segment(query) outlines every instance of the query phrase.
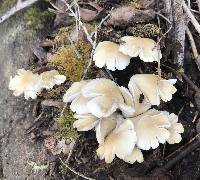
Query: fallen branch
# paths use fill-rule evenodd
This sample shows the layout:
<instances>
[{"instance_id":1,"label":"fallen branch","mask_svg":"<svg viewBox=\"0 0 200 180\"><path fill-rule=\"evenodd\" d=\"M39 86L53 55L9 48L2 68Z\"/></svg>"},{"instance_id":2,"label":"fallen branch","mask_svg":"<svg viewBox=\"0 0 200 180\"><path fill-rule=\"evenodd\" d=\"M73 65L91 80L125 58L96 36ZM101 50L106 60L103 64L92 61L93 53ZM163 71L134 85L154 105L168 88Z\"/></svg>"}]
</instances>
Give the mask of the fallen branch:
<instances>
[{"instance_id":1,"label":"fallen branch","mask_svg":"<svg viewBox=\"0 0 200 180\"><path fill-rule=\"evenodd\" d=\"M188 37L192 50L194 57L196 63L199 70L200 72L200 59L197 49L194 39L191 32L190 31L188 27L186 30L186 33Z\"/></svg>"},{"instance_id":2,"label":"fallen branch","mask_svg":"<svg viewBox=\"0 0 200 180\"><path fill-rule=\"evenodd\" d=\"M200 134L198 134L193 138L186 144L178 149L167 157L165 158L165 162L166 162L163 167L157 168L152 171L151 172L149 175L153 175L154 176L156 175L165 173L173 167L177 162L181 160L190 153L200 146Z\"/></svg>"},{"instance_id":3,"label":"fallen branch","mask_svg":"<svg viewBox=\"0 0 200 180\"><path fill-rule=\"evenodd\" d=\"M186 4L184 0L183 3L183 9L190 19L191 22L195 28L198 33L200 34L200 25L193 14L192 13L189 8Z\"/></svg>"},{"instance_id":4,"label":"fallen branch","mask_svg":"<svg viewBox=\"0 0 200 180\"><path fill-rule=\"evenodd\" d=\"M84 178L82 179L91 180L95 180L92 178L86 177L86 176L78 172L77 172L68 165L69 164L64 163L64 161L60 158L59 158L61 162L65 167L78 176Z\"/></svg>"},{"instance_id":5,"label":"fallen branch","mask_svg":"<svg viewBox=\"0 0 200 180\"><path fill-rule=\"evenodd\" d=\"M0 24L2 23L9 18L18 12L31 5L38 1L39 0L28 0L24 1L18 0L15 6L13 7L9 10L1 17L0 18Z\"/></svg>"}]
</instances>

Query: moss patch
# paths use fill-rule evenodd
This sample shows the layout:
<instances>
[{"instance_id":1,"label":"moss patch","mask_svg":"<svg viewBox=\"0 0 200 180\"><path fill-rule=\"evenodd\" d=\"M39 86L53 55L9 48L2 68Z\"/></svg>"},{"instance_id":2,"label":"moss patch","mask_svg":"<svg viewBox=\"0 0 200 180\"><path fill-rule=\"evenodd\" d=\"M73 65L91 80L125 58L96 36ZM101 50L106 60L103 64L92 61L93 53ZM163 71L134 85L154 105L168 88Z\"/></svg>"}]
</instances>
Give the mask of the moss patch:
<instances>
[{"instance_id":1,"label":"moss patch","mask_svg":"<svg viewBox=\"0 0 200 180\"><path fill-rule=\"evenodd\" d=\"M76 81L80 81L82 77L86 66L90 57L91 46L89 44L82 41L78 41L74 46L70 45L63 46L59 48L57 52L49 57L48 60L50 64L51 65L55 66L55 67L60 73L65 75L68 78L66 79L73 82ZM78 52L78 56L77 54Z\"/></svg>"},{"instance_id":2,"label":"moss patch","mask_svg":"<svg viewBox=\"0 0 200 180\"><path fill-rule=\"evenodd\" d=\"M127 32L134 36L138 36L143 37L152 38L158 36L160 32L160 28L157 25L153 24L139 24L133 27L129 28L128 28Z\"/></svg>"},{"instance_id":3,"label":"moss patch","mask_svg":"<svg viewBox=\"0 0 200 180\"><path fill-rule=\"evenodd\" d=\"M17 1L18 0L2 0L2 3L1 1L0 5L2 9L7 9L15 5Z\"/></svg>"},{"instance_id":4,"label":"moss patch","mask_svg":"<svg viewBox=\"0 0 200 180\"><path fill-rule=\"evenodd\" d=\"M80 136L79 135L76 129L74 128L73 127L73 123L74 123L76 119L74 117L73 118L74 114L68 107L67 109L65 109L62 115L58 118L56 120L58 127L58 131L59 129L58 135L62 137L62 138L69 139L76 139Z\"/></svg>"},{"instance_id":5,"label":"moss patch","mask_svg":"<svg viewBox=\"0 0 200 180\"><path fill-rule=\"evenodd\" d=\"M44 29L47 23L47 22L51 22L53 18L53 14L51 13L47 10L42 10L36 7L33 7L29 9L25 12L24 17L24 19L26 23L28 28L37 31Z\"/></svg>"}]
</instances>

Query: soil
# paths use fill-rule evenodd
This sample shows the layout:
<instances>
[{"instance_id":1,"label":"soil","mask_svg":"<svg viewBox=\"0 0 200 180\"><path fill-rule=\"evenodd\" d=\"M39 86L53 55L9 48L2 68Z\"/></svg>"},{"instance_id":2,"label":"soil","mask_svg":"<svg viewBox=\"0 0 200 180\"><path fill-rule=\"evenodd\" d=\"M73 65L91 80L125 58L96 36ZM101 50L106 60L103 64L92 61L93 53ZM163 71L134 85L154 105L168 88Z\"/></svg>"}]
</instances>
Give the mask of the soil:
<instances>
[{"instance_id":1,"label":"soil","mask_svg":"<svg viewBox=\"0 0 200 180\"><path fill-rule=\"evenodd\" d=\"M200 73L196 64L191 50L191 46L187 38L184 41L184 47L170 35L175 33L173 29L160 41L163 58L161 62L162 76L168 78L179 78L176 84L177 91L173 96L172 102L163 103L158 107L154 107L160 110L166 110L172 113L178 114L179 120L183 125L185 130L182 136L183 140L179 144L167 145L169 144L160 145L157 149L144 152L144 162L131 165L117 158L111 164L107 164L102 160L97 157L96 152L98 145L96 141L95 133L92 131L80 133L80 137L77 141L67 164L77 172L83 174L88 177L100 180L122 180L171 179L191 180L200 179L200 120L199 108L200 100L199 90L200 80ZM14 97L8 89L9 77L15 74L16 69L29 67L36 62L37 58L30 49L33 44L36 37L28 37L23 36L24 28L24 24L20 13L17 17L13 17L3 24L0 24L0 43L0 63L0 74L1 78L0 85L2 89L0 92L0 135L1 139L0 144L0 179L12 180L53 179L57 180L64 179L83 179L71 171L62 164L60 159L66 160L67 156L62 154L54 156L44 147L44 140L46 137L43 132L47 131L51 132L55 130L54 123L54 119L59 112L53 107L42 107L40 103L44 99L41 97L33 101L25 101L23 97ZM155 73L157 68L157 63L145 63L135 57L125 70L112 72L112 75L117 83L126 87L131 76L137 73ZM101 30L98 33L98 40L111 40L115 41L120 36L127 34L125 26L121 27L108 24L105 23ZM98 4L107 12L113 7L117 7L121 6L120 1L111 1L102 1ZM38 164L44 164L48 163L49 167L45 170L34 171L29 162L34 162ZM162 32L166 32L168 28L165 20L160 18L160 22L155 18L148 23L160 24ZM197 49L200 49L200 38L190 23L188 26L195 38ZM160 11L166 15L163 9L165 4L162 0L159 4L155 2L154 11ZM177 56L177 52L184 55L182 70L176 58L182 56ZM66 22L60 19L55 22L54 32L56 30ZM198 10L195 4L191 1L193 9ZM42 111L43 115L39 120L36 119ZM186 76L179 75L183 69ZM196 17L199 21L200 17L198 13ZM192 81L193 85L189 82L187 78ZM50 51L46 47L45 52ZM193 86L197 86L198 92ZM41 38L40 39L47 36L46 34ZM27 133L28 127L30 131Z\"/></svg>"}]
</instances>

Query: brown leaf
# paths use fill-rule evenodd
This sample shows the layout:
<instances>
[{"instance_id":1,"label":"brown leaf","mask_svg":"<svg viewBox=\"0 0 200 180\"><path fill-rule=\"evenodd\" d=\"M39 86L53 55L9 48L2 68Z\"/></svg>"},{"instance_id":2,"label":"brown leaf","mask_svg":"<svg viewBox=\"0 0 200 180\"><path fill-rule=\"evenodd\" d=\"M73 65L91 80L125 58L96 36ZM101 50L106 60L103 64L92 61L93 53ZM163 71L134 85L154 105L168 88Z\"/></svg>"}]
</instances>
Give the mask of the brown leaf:
<instances>
[{"instance_id":1,"label":"brown leaf","mask_svg":"<svg viewBox=\"0 0 200 180\"><path fill-rule=\"evenodd\" d=\"M92 10L84 8L80 8L80 13L81 19L85 22L89 22L93 21L96 17L98 13L97 11Z\"/></svg>"},{"instance_id":2,"label":"brown leaf","mask_svg":"<svg viewBox=\"0 0 200 180\"><path fill-rule=\"evenodd\" d=\"M108 19L108 24L109 24L117 26L126 26L134 23L138 23L147 22L153 20L155 17L155 11L151 9L149 10L142 10L136 9L132 7L128 7L124 6L126 7L122 7L112 10L110 14L111 14L109 21Z\"/></svg>"}]
</instances>

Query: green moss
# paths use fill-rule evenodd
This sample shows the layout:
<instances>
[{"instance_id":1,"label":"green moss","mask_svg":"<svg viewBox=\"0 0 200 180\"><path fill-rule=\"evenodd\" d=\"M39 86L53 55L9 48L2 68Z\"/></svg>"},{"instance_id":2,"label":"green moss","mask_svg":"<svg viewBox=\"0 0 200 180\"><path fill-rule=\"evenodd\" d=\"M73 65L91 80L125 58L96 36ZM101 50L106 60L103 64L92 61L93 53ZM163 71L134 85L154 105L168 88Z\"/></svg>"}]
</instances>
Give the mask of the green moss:
<instances>
[{"instance_id":1,"label":"green moss","mask_svg":"<svg viewBox=\"0 0 200 180\"><path fill-rule=\"evenodd\" d=\"M153 24L148 24L142 25L144 24L139 24L134 27L129 28L127 31L128 32L132 34L134 36L146 37L150 38L158 36L160 32L160 28L157 25Z\"/></svg>"},{"instance_id":2,"label":"green moss","mask_svg":"<svg viewBox=\"0 0 200 180\"><path fill-rule=\"evenodd\" d=\"M33 29L36 31L43 30L41 29L45 28L46 22L50 22L52 20L53 16L53 14L46 10L42 10L36 7L33 7L29 9L25 12L24 17L24 19L28 27L28 28Z\"/></svg>"},{"instance_id":3,"label":"green moss","mask_svg":"<svg viewBox=\"0 0 200 180\"><path fill-rule=\"evenodd\" d=\"M7 9L15 5L17 1L18 0L2 0L2 3L1 1L0 5L3 10L4 8Z\"/></svg>"},{"instance_id":4,"label":"green moss","mask_svg":"<svg viewBox=\"0 0 200 180\"><path fill-rule=\"evenodd\" d=\"M91 47L89 44L82 41L79 41L73 45L68 45L60 47L55 54L54 54L48 58L49 64L55 66L55 67L60 73L65 75L66 76L68 81L72 81L72 82L76 81L80 81L82 77L87 64L90 57ZM78 52L78 56L77 54Z\"/></svg>"},{"instance_id":5,"label":"green moss","mask_svg":"<svg viewBox=\"0 0 200 180\"><path fill-rule=\"evenodd\" d=\"M69 39L68 41L69 34L71 30L71 27L62 27L62 29L61 27L55 35L55 38L53 39L47 39L47 43L52 46L55 48L53 49L56 49L61 46L69 44Z\"/></svg>"},{"instance_id":6,"label":"green moss","mask_svg":"<svg viewBox=\"0 0 200 180\"><path fill-rule=\"evenodd\" d=\"M73 118L74 114L68 107L67 109L65 109L62 115L58 118L56 120L58 127L58 131L59 129L58 135L62 137L62 138L69 139L76 139L80 136L79 135L76 129L74 128L73 127L73 123L74 123L76 119L74 117Z\"/></svg>"}]
</instances>

